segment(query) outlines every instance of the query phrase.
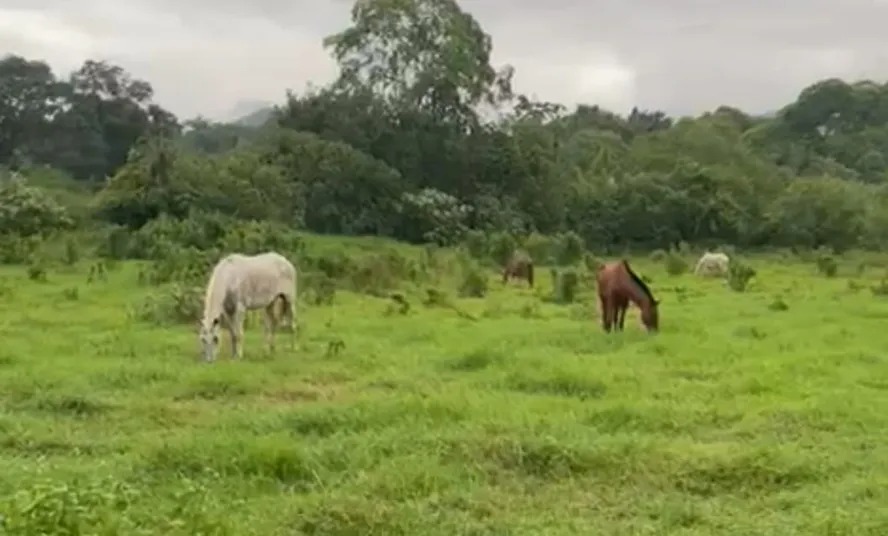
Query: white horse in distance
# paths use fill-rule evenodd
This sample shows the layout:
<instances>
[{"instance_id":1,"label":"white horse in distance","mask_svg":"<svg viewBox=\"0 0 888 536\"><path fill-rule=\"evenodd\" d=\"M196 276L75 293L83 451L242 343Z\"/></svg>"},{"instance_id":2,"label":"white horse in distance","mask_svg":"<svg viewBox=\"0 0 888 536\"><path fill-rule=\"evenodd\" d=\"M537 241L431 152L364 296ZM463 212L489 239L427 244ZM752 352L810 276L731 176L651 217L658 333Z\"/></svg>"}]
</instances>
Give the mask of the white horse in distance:
<instances>
[{"instance_id":1,"label":"white horse in distance","mask_svg":"<svg viewBox=\"0 0 888 536\"><path fill-rule=\"evenodd\" d=\"M699 259L694 271L695 275L707 277L723 277L728 274L729 264L729 258L726 254L706 251Z\"/></svg>"},{"instance_id":2,"label":"white horse in distance","mask_svg":"<svg viewBox=\"0 0 888 536\"><path fill-rule=\"evenodd\" d=\"M276 327L281 324L291 335L291 347L295 347L295 308L297 285L297 274L293 264L280 254L272 251L252 256L235 253L222 258L214 267L206 289L203 318L200 322L199 335L204 361L214 361L219 342L219 326L224 326L230 333L232 356L237 359L242 358L243 328L246 311L265 308L264 324L266 341L269 351L274 351L274 335ZM277 318L277 302L281 302L281 318Z\"/></svg>"}]
</instances>

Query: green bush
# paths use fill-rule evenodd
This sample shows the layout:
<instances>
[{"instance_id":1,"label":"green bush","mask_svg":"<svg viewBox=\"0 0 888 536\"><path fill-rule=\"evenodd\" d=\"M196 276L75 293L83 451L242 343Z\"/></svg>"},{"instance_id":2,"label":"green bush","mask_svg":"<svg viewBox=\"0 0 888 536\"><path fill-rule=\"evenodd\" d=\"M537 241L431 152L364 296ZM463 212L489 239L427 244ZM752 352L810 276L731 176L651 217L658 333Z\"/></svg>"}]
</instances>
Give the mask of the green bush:
<instances>
[{"instance_id":1,"label":"green bush","mask_svg":"<svg viewBox=\"0 0 888 536\"><path fill-rule=\"evenodd\" d=\"M819 273L827 277L831 278L836 276L838 271L838 263L830 250L825 249L817 250L815 262Z\"/></svg>"},{"instance_id":2,"label":"green bush","mask_svg":"<svg viewBox=\"0 0 888 536\"><path fill-rule=\"evenodd\" d=\"M525 238L522 245L523 249L529 253L532 258L542 265L552 264L555 260L555 255L558 248L558 241L550 237L534 232Z\"/></svg>"},{"instance_id":3,"label":"green bush","mask_svg":"<svg viewBox=\"0 0 888 536\"><path fill-rule=\"evenodd\" d=\"M354 266L348 275L349 283L354 291L361 292L376 296L383 296L388 291L397 288L407 276L409 272L407 260L395 252L391 251L386 253L368 255L356 259Z\"/></svg>"},{"instance_id":4,"label":"green bush","mask_svg":"<svg viewBox=\"0 0 888 536\"><path fill-rule=\"evenodd\" d=\"M131 252L134 240L133 232L129 228L122 226L112 225L107 227L97 249L96 253L101 257L108 259L115 259L120 260L132 257ZM141 257L147 259L153 257Z\"/></svg>"},{"instance_id":5,"label":"green bush","mask_svg":"<svg viewBox=\"0 0 888 536\"><path fill-rule=\"evenodd\" d=\"M562 304L569 304L575 302L579 287L580 279L576 271L570 268L566 268L555 271L554 286L553 300L557 303Z\"/></svg>"},{"instance_id":6,"label":"green bush","mask_svg":"<svg viewBox=\"0 0 888 536\"><path fill-rule=\"evenodd\" d=\"M47 282L47 269L45 263L41 260L36 260L36 259L31 262L27 268L27 274L29 279L34 281L43 282Z\"/></svg>"},{"instance_id":7,"label":"green bush","mask_svg":"<svg viewBox=\"0 0 888 536\"><path fill-rule=\"evenodd\" d=\"M560 235L557 242L556 263L561 266L570 266L578 263L582 258L585 251L585 246L581 237L575 232L569 231Z\"/></svg>"},{"instance_id":8,"label":"green bush","mask_svg":"<svg viewBox=\"0 0 888 536\"><path fill-rule=\"evenodd\" d=\"M214 265L220 260L221 256L220 252L216 250L202 251L195 248L185 248L178 246L173 246L171 250L164 256L155 260L140 272L139 277L141 283L156 285L172 282L195 284L204 284L208 278Z\"/></svg>"},{"instance_id":9,"label":"green bush","mask_svg":"<svg viewBox=\"0 0 888 536\"><path fill-rule=\"evenodd\" d=\"M29 186L22 180L8 180L0 183L0 230L5 233L26 237L35 236L46 237L56 232L73 228L74 222L65 208L60 205L46 193L43 189Z\"/></svg>"},{"instance_id":10,"label":"green bush","mask_svg":"<svg viewBox=\"0 0 888 536\"><path fill-rule=\"evenodd\" d=\"M329 306L334 304L337 286L335 280L322 272L317 271L313 272L301 273L299 281L299 294L307 303L317 306Z\"/></svg>"},{"instance_id":11,"label":"green bush","mask_svg":"<svg viewBox=\"0 0 888 536\"><path fill-rule=\"evenodd\" d=\"M689 265L683 256L678 251L672 251L667 254L664 260L667 273L671 275L676 276L686 273L689 269Z\"/></svg>"},{"instance_id":12,"label":"green bush","mask_svg":"<svg viewBox=\"0 0 888 536\"><path fill-rule=\"evenodd\" d=\"M587 270L591 274L595 274L604 264L602 260L594 255L595 254L587 253L583 257L583 263Z\"/></svg>"},{"instance_id":13,"label":"green bush","mask_svg":"<svg viewBox=\"0 0 888 536\"><path fill-rule=\"evenodd\" d=\"M65 241L64 259L64 263L70 266L74 265L81 259L80 245L74 240L70 238Z\"/></svg>"},{"instance_id":14,"label":"green bush","mask_svg":"<svg viewBox=\"0 0 888 536\"><path fill-rule=\"evenodd\" d=\"M204 287L177 284L162 292L148 297L136 310L136 315L138 319L162 326L178 324L189 324L196 323L201 317L203 313Z\"/></svg>"},{"instance_id":15,"label":"green bush","mask_svg":"<svg viewBox=\"0 0 888 536\"><path fill-rule=\"evenodd\" d=\"M488 239L487 235L484 232L476 230L471 230L466 233L463 242L463 244L467 252L475 259L481 261L486 260L490 253Z\"/></svg>"},{"instance_id":16,"label":"green bush","mask_svg":"<svg viewBox=\"0 0 888 536\"><path fill-rule=\"evenodd\" d=\"M752 278L756 275L756 271L741 260L736 256L731 258L729 262L728 281L729 288L735 291L740 292L745 291Z\"/></svg>"},{"instance_id":17,"label":"green bush","mask_svg":"<svg viewBox=\"0 0 888 536\"><path fill-rule=\"evenodd\" d=\"M517 241L510 233L499 232L493 234L490 238L490 253L493 260L498 266L504 266L512 256L517 247Z\"/></svg>"},{"instance_id":18,"label":"green bush","mask_svg":"<svg viewBox=\"0 0 888 536\"><path fill-rule=\"evenodd\" d=\"M475 264L464 265L461 282L459 288L459 293L461 297L481 298L487 295L488 289L488 279L483 269Z\"/></svg>"},{"instance_id":19,"label":"green bush","mask_svg":"<svg viewBox=\"0 0 888 536\"><path fill-rule=\"evenodd\" d=\"M23 237L16 234L0 234L0 263L7 264L23 264L29 262L37 250L40 244L40 240L37 236Z\"/></svg>"}]
</instances>

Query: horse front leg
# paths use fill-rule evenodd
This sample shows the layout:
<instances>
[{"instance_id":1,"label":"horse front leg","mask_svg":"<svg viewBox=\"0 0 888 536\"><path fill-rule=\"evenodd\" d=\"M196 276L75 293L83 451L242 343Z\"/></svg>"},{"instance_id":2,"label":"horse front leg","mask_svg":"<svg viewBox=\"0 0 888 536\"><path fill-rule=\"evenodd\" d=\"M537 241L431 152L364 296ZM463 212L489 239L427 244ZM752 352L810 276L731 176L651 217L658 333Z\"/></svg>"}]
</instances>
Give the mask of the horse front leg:
<instances>
[{"instance_id":1,"label":"horse front leg","mask_svg":"<svg viewBox=\"0 0 888 536\"><path fill-rule=\"evenodd\" d=\"M600 296L600 304L601 310L602 326L605 331L609 333L611 330L611 313L610 300L609 300L602 296Z\"/></svg>"},{"instance_id":2,"label":"horse front leg","mask_svg":"<svg viewBox=\"0 0 888 536\"><path fill-rule=\"evenodd\" d=\"M624 331L625 318L628 307L628 304L622 303L617 307L616 315L617 317L616 321L619 331Z\"/></svg>"},{"instance_id":3,"label":"horse front leg","mask_svg":"<svg viewBox=\"0 0 888 536\"><path fill-rule=\"evenodd\" d=\"M232 357L234 359L243 359L243 353L244 323L246 311L238 309L230 321L230 329L229 327L231 341Z\"/></svg>"}]
</instances>

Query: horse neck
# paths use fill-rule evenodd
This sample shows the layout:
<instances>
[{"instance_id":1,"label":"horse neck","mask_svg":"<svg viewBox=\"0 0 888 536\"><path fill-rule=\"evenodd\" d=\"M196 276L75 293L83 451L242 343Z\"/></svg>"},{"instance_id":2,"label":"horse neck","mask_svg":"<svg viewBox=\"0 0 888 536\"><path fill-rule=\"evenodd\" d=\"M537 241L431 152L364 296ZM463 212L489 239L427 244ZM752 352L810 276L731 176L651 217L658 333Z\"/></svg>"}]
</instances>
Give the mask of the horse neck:
<instances>
[{"instance_id":1,"label":"horse neck","mask_svg":"<svg viewBox=\"0 0 888 536\"><path fill-rule=\"evenodd\" d=\"M204 310L203 319L205 323L217 318L222 314L224 307L224 301L228 290L228 286L225 282L225 277L215 277L218 275L226 275L224 274L215 274L208 285L204 301Z\"/></svg>"},{"instance_id":2,"label":"horse neck","mask_svg":"<svg viewBox=\"0 0 888 536\"><path fill-rule=\"evenodd\" d=\"M630 281L628 285L628 296L630 300L636 304L639 308L643 309L651 307L653 304L652 300L636 282Z\"/></svg>"}]
</instances>

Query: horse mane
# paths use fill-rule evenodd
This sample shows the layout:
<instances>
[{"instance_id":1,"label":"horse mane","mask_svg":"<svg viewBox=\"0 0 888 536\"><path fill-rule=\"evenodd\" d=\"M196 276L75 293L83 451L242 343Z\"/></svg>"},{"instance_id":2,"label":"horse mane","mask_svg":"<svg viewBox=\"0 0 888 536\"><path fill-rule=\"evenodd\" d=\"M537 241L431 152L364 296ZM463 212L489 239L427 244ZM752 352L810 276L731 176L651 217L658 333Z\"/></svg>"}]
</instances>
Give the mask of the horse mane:
<instances>
[{"instance_id":1,"label":"horse mane","mask_svg":"<svg viewBox=\"0 0 888 536\"><path fill-rule=\"evenodd\" d=\"M631 269L627 260L623 259L622 262L627 272L636 285L640 287L644 294L652 301L650 302L656 303L656 300L647 284Z\"/></svg>"},{"instance_id":2,"label":"horse mane","mask_svg":"<svg viewBox=\"0 0 888 536\"><path fill-rule=\"evenodd\" d=\"M205 290L204 301L204 321L210 321L215 320L220 313L226 312L227 301L231 300L230 293L230 284L231 272L228 268L237 258L233 255L228 255L217 262L213 269Z\"/></svg>"}]
</instances>

